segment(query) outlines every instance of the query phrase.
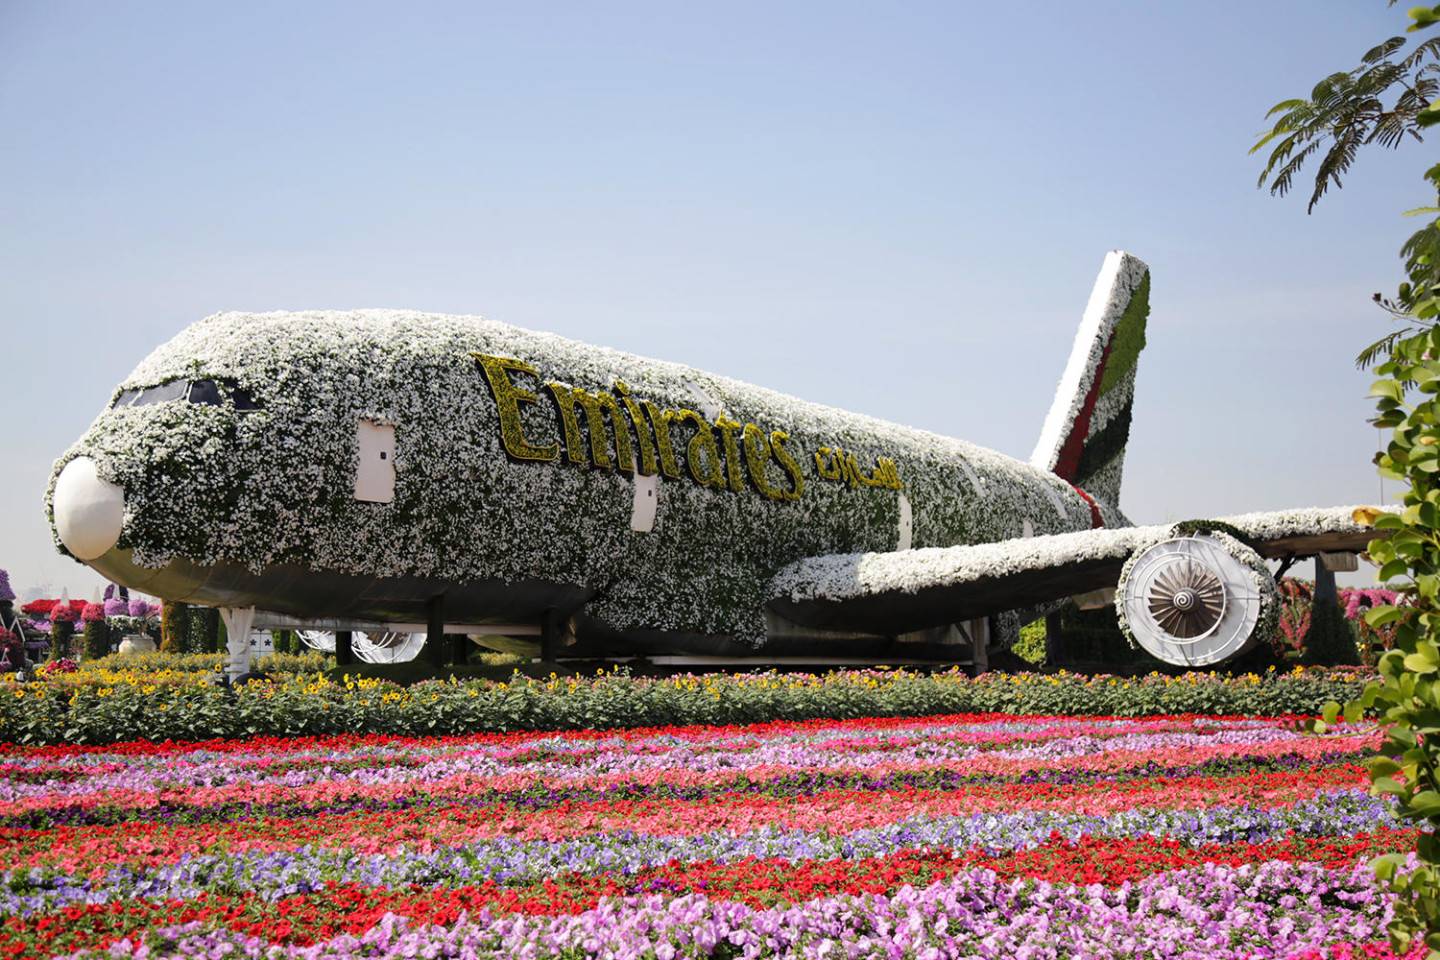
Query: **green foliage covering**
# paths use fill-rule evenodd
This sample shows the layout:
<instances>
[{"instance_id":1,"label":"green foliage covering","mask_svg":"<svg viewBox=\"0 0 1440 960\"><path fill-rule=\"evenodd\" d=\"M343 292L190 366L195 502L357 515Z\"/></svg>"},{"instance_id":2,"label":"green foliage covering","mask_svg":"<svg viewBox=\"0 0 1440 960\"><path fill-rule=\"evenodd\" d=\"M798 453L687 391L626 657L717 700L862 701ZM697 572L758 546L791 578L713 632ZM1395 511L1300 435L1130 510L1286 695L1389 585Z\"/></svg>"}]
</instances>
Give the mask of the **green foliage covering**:
<instances>
[{"instance_id":1,"label":"green foliage covering","mask_svg":"<svg viewBox=\"0 0 1440 960\"><path fill-rule=\"evenodd\" d=\"M1081 610L1073 604L1067 604L1060 612L1064 636L1063 647L1065 661L1095 667L1102 667L1151 670L1172 669L1142 649L1131 645L1120 628L1115 607L1109 604L1095 610Z\"/></svg>"},{"instance_id":2,"label":"green foliage covering","mask_svg":"<svg viewBox=\"0 0 1440 960\"><path fill-rule=\"evenodd\" d=\"M1253 550L1256 546L1255 542L1241 530L1233 525L1219 520L1196 519L1177 522L1173 528L1174 536L1186 536L1194 534L1223 533L1233 538Z\"/></svg>"},{"instance_id":3,"label":"green foliage covering","mask_svg":"<svg viewBox=\"0 0 1440 960\"><path fill-rule=\"evenodd\" d=\"M1343 707L1347 720L1368 710L1378 712L1386 733L1379 756L1369 763L1373 791L1397 797L1401 815L1421 825L1416 868L1402 872L1406 855L1394 854L1379 859L1377 872L1401 897L1388 931L1398 953L1421 938L1431 959L1440 958L1440 719L1440 455L1440 298L1440 165L1425 173L1436 202L1421 211L1429 221L1401 247L1408 277L1391 301L1375 295L1401 326L1360 353L1362 365L1381 360L1371 392L1377 403L1376 426L1392 431L1390 441L1377 460L1381 475L1406 484L1400 510L1368 517L1387 537L1370 542L1369 555L1382 566L1377 580L1400 579L1410 609L1380 606L1365 615L1371 627L1395 623L1395 645L1378 659L1379 679ZM1283 195L1309 156L1319 155L1310 207L1350 168L1360 147L1421 140L1421 130L1440 121L1440 38L1432 38L1405 52L1406 39L1395 36L1365 53L1358 68L1330 75L1316 85L1309 98L1283 101L1270 111L1280 119L1253 149L1273 149L1260 181ZM1440 7L1411 9L1410 33L1440 24ZM1343 709L1334 703L1326 708L1327 723Z\"/></svg>"},{"instance_id":4,"label":"green foliage covering","mask_svg":"<svg viewBox=\"0 0 1440 960\"><path fill-rule=\"evenodd\" d=\"M1397 943L1405 943L1423 931L1432 957L1440 953L1440 844L1434 831L1440 824L1440 662L1440 480L1436 474L1440 418L1440 360L1440 326L1401 339L1392 347L1392 359L1376 368L1384 377L1371 387L1380 412L1376 423L1394 430L1386 450L1377 459L1382 475L1408 482L1400 512L1378 515L1374 526L1390 535L1370 544L1369 551L1383 578L1406 578L1409 584L1401 590L1414 608L1374 607L1365 617L1374 627L1396 621L1395 646L1378 659L1380 681L1369 685L1360 699L1345 704L1347 718L1364 709L1377 710L1388 726L1380 757L1369 764L1373 790L1398 797L1401 815L1426 827L1417 845L1421 865L1402 875L1403 854L1382 859L1380 873L1405 899L1390 932ZM1332 705L1326 720L1332 720L1340 707Z\"/></svg>"},{"instance_id":5,"label":"green foliage covering","mask_svg":"<svg viewBox=\"0 0 1440 960\"><path fill-rule=\"evenodd\" d=\"M1327 700L1355 697L1369 673L1320 671L1224 678L1209 674L1131 679L1074 675L988 674L973 680L957 670L932 676L901 671L849 671L825 676L766 674L683 676L658 681L621 672L586 678L512 676L511 682L429 681L408 688L375 679L331 683L312 675L280 676L275 683L252 683L235 691L156 671L125 683L99 670L38 683L0 685L0 741L19 743L109 743L140 738L201 740L222 737L327 735L357 732L403 735L458 734L523 730L599 729L684 724L744 724L783 720L982 713L1144 716L1157 714L1266 715L1313 713Z\"/></svg>"}]
</instances>

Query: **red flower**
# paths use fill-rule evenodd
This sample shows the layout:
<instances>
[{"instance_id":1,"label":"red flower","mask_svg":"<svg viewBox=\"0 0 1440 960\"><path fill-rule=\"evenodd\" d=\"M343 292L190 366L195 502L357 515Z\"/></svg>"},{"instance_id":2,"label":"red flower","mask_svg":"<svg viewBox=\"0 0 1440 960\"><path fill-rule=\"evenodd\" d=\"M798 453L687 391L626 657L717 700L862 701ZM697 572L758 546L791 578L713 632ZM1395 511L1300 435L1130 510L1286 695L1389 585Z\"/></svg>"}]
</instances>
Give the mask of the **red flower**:
<instances>
[{"instance_id":1,"label":"red flower","mask_svg":"<svg viewBox=\"0 0 1440 960\"><path fill-rule=\"evenodd\" d=\"M32 618L39 619L48 619L48 615L60 601L52 599L41 599L24 604L21 608L22 613Z\"/></svg>"}]
</instances>

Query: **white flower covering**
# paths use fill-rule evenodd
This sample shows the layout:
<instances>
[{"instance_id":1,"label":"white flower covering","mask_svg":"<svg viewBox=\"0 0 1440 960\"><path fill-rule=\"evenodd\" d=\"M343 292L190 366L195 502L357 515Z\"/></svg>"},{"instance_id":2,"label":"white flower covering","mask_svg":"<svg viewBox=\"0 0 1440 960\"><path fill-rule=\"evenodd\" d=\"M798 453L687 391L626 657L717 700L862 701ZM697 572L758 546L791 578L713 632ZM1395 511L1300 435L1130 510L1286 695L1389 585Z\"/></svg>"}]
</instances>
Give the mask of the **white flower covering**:
<instances>
[{"instance_id":1,"label":"white flower covering","mask_svg":"<svg viewBox=\"0 0 1440 960\"><path fill-rule=\"evenodd\" d=\"M1128 558L1137 551L1174 535L1177 524L1164 524L1113 529L1090 530L978 545L883 553L859 553L805 558L782 569L771 582L772 595L798 602L812 600L844 600L889 593L915 594L926 588L954 586L1027 572L1056 569L1087 560ZM1352 520L1353 507L1251 513L1215 521L1233 527L1254 540L1267 541L1295 535L1356 532L1365 529Z\"/></svg>"},{"instance_id":2,"label":"white flower covering","mask_svg":"<svg viewBox=\"0 0 1440 960\"><path fill-rule=\"evenodd\" d=\"M679 630L761 642L771 574L807 556L888 552L898 544L900 493L912 506L912 543L920 550L876 563L904 580L912 569L934 572L936 548L1014 538L1029 523L1041 548L1058 534L1090 526L1090 507L1068 484L1044 471L978 446L827 407L700 371L474 318L391 311L217 314L191 326L145 359L118 389L147 387L180 377L230 379L251 393L261 408L251 413L178 401L107 409L55 465L54 477L73 456L91 456L103 478L124 488L126 509L121 542L140 563L158 568L177 556L202 564L233 560L257 570L281 562L364 576L550 582L587 585L600 594L588 611L622 629ZM538 375L515 374L513 382L541 399L521 406L525 438L534 445L563 441L543 382L556 381L602 393L622 380L637 400L676 410L697 407L697 393L711 397L734 420L790 434L788 448L804 468L804 495L793 503L667 477L660 482L658 518L653 532L632 531L633 482L626 473L558 462L512 461L505 454L494 400L471 352L516 359L534 367ZM396 425L396 496L390 504L354 500L359 419ZM895 461L904 491L830 481L818 477L812 455L822 446L846 450L868 471L881 456ZM1112 530L1074 540L1092 550L1133 535ZM1020 562L1012 546L984 549L1000 564ZM772 462L771 485L785 486L783 472ZM1111 522L1124 522L1111 506L1102 506Z\"/></svg>"},{"instance_id":3,"label":"white flower covering","mask_svg":"<svg viewBox=\"0 0 1440 960\"><path fill-rule=\"evenodd\" d=\"M1353 515L1363 505L1354 505L1345 507L1323 508L1301 508L1278 511L1256 512L1225 518L1221 521L1235 528L1252 540L1264 542L1300 535L1316 535L1330 533L1354 533L1370 529L1355 522Z\"/></svg>"},{"instance_id":4,"label":"white flower covering","mask_svg":"<svg viewBox=\"0 0 1440 960\"><path fill-rule=\"evenodd\" d=\"M1031 459L1032 465L1049 470L1054 469L1066 440L1074 430L1115 329L1149 269L1147 264L1131 255L1116 251L1107 256L1076 335L1073 349ZM1112 398L1092 413L1092 432L1108 425L1119 407L1128 402L1133 393L1133 377L1127 389L1112 390Z\"/></svg>"}]
</instances>

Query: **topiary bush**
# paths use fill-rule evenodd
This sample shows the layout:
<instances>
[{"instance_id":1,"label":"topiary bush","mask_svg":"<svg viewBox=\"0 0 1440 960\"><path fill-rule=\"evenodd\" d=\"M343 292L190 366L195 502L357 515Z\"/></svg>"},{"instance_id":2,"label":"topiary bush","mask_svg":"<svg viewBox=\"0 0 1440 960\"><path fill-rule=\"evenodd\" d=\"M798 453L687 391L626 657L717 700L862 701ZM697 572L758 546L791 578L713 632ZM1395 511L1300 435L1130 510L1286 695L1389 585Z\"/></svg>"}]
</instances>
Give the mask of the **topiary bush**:
<instances>
[{"instance_id":1,"label":"topiary bush","mask_svg":"<svg viewBox=\"0 0 1440 960\"><path fill-rule=\"evenodd\" d=\"M189 616L189 624L192 652L208 654L220 652L223 646L219 638L222 626L218 609L210 606L195 605L190 607Z\"/></svg>"},{"instance_id":2,"label":"topiary bush","mask_svg":"<svg viewBox=\"0 0 1440 960\"><path fill-rule=\"evenodd\" d=\"M83 621L83 652L85 660L94 660L106 656L110 651L109 647L110 629L104 617L102 608L100 617L86 617ZM87 608L87 615L91 608Z\"/></svg>"},{"instance_id":3,"label":"topiary bush","mask_svg":"<svg viewBox=\"0 0 1440 960\"><path fill-rule=\"evenodd\" d=\"M70 658L70 643L78 616L78 612L73 606L56 605L51 612L51 646L48 659L55 660Z\"/></svg>"},{"instance_id":4,"label":"topiary bush","mask_svg":"<svg viewBox=\"0 0 1440 960\"><path fill-rule=\"evenodd\" d=\"M1310 666L1352 666L1360 664L1356 635L1338 603L1334 601L1317 600L1311 614L1309 628L1304 637L1300 662Z\"/></svg>"},{"instance_id":5,"label":"topiary bush","mask_svg":"<svg viewBox=\"0 0 1440 960\"><path fill-rule=\"evenodd\" d=\"M165 653L180 654L190 653L189 636L189 605L182 601L164 600L162 604L161 617L161 635L160 650Z\"/></svg>"}]
</instances>

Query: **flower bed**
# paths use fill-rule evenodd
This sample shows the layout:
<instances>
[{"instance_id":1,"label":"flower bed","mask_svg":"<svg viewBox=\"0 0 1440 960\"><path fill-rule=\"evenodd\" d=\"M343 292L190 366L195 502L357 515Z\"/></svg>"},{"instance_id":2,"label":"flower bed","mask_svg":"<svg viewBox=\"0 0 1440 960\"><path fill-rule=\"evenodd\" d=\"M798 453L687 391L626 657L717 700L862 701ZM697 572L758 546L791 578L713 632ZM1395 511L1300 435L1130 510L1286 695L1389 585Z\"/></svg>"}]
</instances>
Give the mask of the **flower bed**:
<instances>
[{"instance_id":1,"label":"flower bed","mask_svg":"<svg viewBox=\"0 0 1440 960\"><path fill-rule=\"evenodd\" d=\"M1307 738L1286 720L1168 716L1141 718L965 715L441 737L363 736L7 748L0 756L0 956L266 956L680 957L689 956L1265 957L1298 960L1391 955L1380 946L1390 902L1363 861L1414 844L1415 833L1365 790L1362 762L1380 740L1373 730Z\"/></svg>"}]
</instances>

